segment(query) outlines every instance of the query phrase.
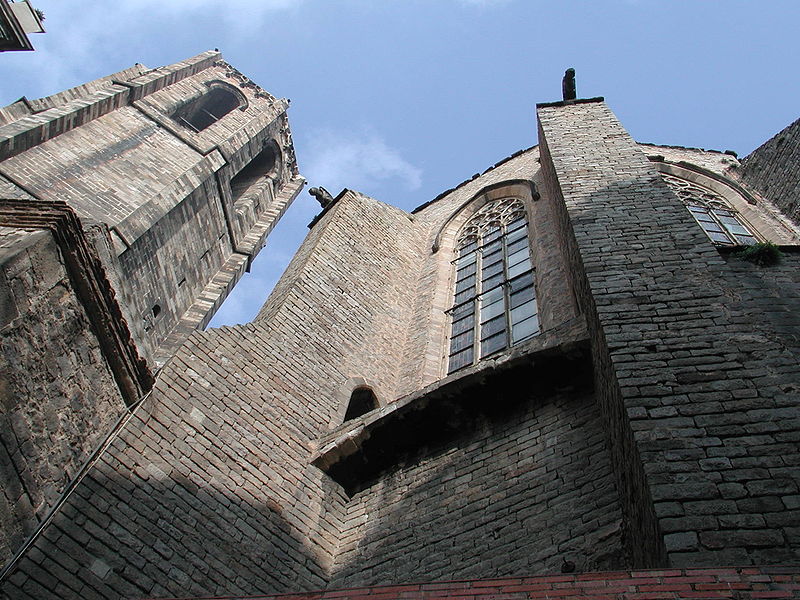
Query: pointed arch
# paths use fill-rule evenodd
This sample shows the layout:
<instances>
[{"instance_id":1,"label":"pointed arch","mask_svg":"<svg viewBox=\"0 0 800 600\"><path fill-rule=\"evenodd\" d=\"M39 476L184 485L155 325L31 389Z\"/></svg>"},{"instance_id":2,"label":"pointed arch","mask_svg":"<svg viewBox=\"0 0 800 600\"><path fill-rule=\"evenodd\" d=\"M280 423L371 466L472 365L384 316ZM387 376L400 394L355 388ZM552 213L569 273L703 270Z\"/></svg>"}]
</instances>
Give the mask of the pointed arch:
<instances>
[{"instance_id":1,"label":"pointed arch","mask_svg":"<svg viewBox=\"0 0 800 600\"><path fill-rule=\"evenodd\" d=\"M273 200L275 192L281 183L280 175L282 171L283 159L281 149L273 138L264 143L259 152L230 179L231 196L235 209L239 212L244 211L246 206L255 205L257 209L263 200L270 204Z\"/></svg>"},{"instance_id":2,"label":"pointed arch","mask_svg":"<svg viewBox=\"0 0 800 600\"><path fill-rule=\"evenodd\" d=\"M222 82L210 82L208 91L196 98L180 106L171 117L178 122L196 132L202 131L221 119L236 108L244 109L248 105L245 97L237 90L231 86Z\"/></svg>"},{"instance_id":3,"label":"pointed arch","mask_svg":"<svg viewBox=\"0 0 800 600\"><path fill-rule=\"evenodd\" d=\"M768 241L778 244L792 244L796 243L800 229L769 203L755 196L743 186L727 176L685 161L674 162L666 159L661 155L649 157L665 180L687 207L689 198L700 200L698 214L693 213L696 219L705 213L707 222L717 223L717 228L710 227L717 234L721 228L725 234L715 241L707 227L700 224L715 244L720 246L743 245L748 244L747 233L757 241ZM710 213L720 209L719 217L727 217L728 225L740 225L746 229L746 234L736 227L729 230L720 226L716 216ZM744 238L735 242L737 233Z\"/></svg>"},{"instance_id":4,"label":"pointed arch","mask_svg":"<svg viewBox=\"0 0 800 600\"><path fill-rule=\"evenodd\" d=\"M347 407L343 421L346 422L362 416L379 407L375 393L369 386L363 385L356 387L352 392Z\"/></svg>"},{"instance_id":5,"label":"pointed arch","mask_svg":"<svg viewBox=\"0 0 800 600\"><path fill-rule=\"evenodd\" d=\"M448 360L448 373L452 373L527 339L539 332L538 314L528 232L527 214L522 199L513 196L498 198L488 202L478 209L460 229L455 243L453 303L449 311L451 324Z\"/></svg>"},{"instance_id":6,"label":"pointed arch","mask_svg":"<svg viewBox=\"0 0 800 600\"><path fill-rule=\"evenodd\" d=\"M329 427L333 429L348 421L356 419L382 406L384 402L380 401L381 394L377 387L362 377L350 377L340 385L336 393L335 398L337 407Z\"/></svg>"},{"instance_id":7,"label":"pointed arch","mask_svg":"<svg viewBox=\"0 0 800 600\"><path fill-rule=\"evenodd\" d=\"M758 240L755 234L747 225L736 210L718 193L709 188L671 174L662 173L662 177L669 187L673 190L708 236L716 245L754 245Z\"/></svg>"}]
</instances>

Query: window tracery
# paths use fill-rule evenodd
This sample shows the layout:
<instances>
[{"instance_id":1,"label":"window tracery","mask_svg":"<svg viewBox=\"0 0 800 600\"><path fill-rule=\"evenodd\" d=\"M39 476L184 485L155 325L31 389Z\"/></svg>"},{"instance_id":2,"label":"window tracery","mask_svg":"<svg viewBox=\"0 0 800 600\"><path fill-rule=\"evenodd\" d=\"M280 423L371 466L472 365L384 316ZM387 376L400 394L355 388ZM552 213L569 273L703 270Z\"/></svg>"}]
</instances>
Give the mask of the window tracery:
<instances>
[{"instance_id":1,"label":"window tracery","mask_svg":"<svg viewBox=\"0 0 800 600\"><path fill-rule=\"evenodd\" d=\"M752 245L758 241L739 215L724 199L721 195L709 189L684 179L675 176L662 173L663 179L678 196L686 206L695 219L714 243L720 245Z\"/></svg>"},{"instance_id":2,"label":"window tracery","mask_svg":"<svg viewBox=\"0 0 800 600\"><path fill-rule=\"evenodd\" d=\"M477 211L462 229L456 244L454 304L450 310L451 330L448 373L452 373L473 363L531 337L540 331L534 285L534 276L529 249L527 219L522 201L516 198L506 198L491 202Z\"/></svg>"}]
</instances>

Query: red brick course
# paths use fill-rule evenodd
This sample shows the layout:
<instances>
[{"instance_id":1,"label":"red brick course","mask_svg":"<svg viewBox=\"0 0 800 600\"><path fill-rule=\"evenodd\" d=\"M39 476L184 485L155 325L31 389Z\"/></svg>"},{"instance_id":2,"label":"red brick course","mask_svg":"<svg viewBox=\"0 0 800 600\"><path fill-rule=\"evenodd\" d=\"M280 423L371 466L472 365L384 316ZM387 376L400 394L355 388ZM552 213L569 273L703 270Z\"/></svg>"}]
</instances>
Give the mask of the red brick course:
<instances>
[{"instance_id":1,"label":"red brick course","mask_svg":"<svg viewBox=\"0 0 800 600\"><path fill-rule=\"evenodd\" d=\"M707 600L716 599L751 600L766 598L800 598L800 567L772 567L674 569L607 572L535 577L443 582L357 588L259 596L203 598L207 600L422 600L436 599L457 600L515 600L556 599L605 600L666 600L689 599Z\"/></svg>"}]
</instances>

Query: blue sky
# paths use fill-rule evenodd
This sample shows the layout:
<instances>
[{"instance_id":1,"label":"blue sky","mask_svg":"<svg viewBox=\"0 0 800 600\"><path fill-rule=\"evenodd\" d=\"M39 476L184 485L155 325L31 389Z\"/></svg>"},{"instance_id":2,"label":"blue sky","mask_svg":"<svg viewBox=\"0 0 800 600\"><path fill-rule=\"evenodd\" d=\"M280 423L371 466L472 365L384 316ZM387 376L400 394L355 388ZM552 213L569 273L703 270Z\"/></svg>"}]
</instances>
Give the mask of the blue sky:
<instances>
[{"instance_id":1,"label":"blue sky","mask_svg":"<svg viewBox=\"0 0 800 600\"><path fill-rule=\"evenodd\" d=\"M143 0L98 1L32 0L46 15L47 34L31 36L37 52L0 53L0 102L7 104L24 95L34 99L138 63L155 68L210 49L219 47L228 61L272 93L292 100L290 115L300 169L312 185L323 185L334 194L346 186L409 210L517 150L536 144L535 102L558 100L564 68L575 67L579 97L603 96L637 141L736 150L742 157L799 116L800 3L796 1L630 0L561 1L515 0ZM319 205L304 192L272 235L253 268L215 318L215 324L244 322L256 312L302 238Z\"/></svg>"}]
</instances>

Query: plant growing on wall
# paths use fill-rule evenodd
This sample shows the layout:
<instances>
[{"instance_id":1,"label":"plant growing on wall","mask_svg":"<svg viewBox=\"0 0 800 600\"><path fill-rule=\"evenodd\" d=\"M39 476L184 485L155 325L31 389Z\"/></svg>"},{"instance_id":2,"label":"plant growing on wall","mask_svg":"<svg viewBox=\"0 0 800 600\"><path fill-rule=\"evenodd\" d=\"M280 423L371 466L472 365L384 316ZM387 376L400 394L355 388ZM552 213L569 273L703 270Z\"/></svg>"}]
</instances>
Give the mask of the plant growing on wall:
<instances>
[{"instance_id":1,"label":"plant growing on wall","mask_svg":"<svg viewBox=\"0 0 800 600\"><path fill-rule=\"evenodd\" d=\"M777 264L781 260L782 254L778 245L771 242L762 242L748 246L742 250L733 255L739 258L751 262L759 266L769 266Z\"/></svg>"}]
</instances>

